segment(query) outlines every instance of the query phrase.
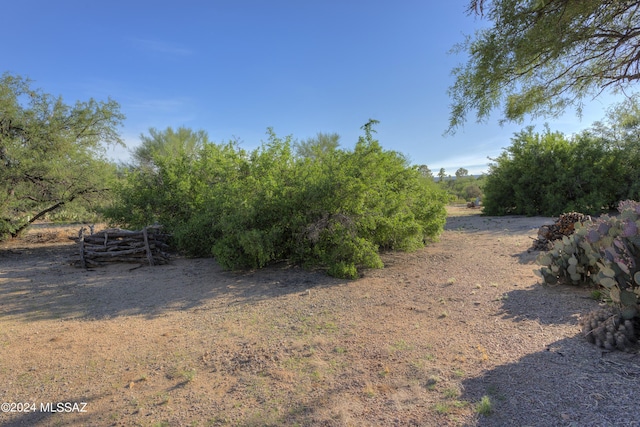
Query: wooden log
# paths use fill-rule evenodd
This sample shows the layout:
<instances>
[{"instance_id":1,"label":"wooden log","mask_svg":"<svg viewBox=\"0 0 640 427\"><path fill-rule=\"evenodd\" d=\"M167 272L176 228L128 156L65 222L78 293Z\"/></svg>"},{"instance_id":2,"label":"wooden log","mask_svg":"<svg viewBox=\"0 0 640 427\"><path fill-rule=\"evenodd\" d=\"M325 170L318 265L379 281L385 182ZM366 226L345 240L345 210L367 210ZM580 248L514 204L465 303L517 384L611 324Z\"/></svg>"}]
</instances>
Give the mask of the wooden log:
<instances>
[{"instance_id":1,"label":"wooden log","mask_svg":"<svg viewBox=\"0 0 640 427\"><path fill-rule=\"evenodd\" d=\"M140 263L147 264L148 260L145 256L138 257L126 256L121 257L101 258L87 258L86 261L87 265L94 264L107 265L115 263ZM154 263L158 265L161 264L166 264L169 260L162 258L154 257Z\"/></svg>"},{"instance_id":2,"label":"wooden log","mask_svg":"<svg viewBox=\"0 0 640 427\"><path fill-rule=\"evenodd\" d=\"M105 265L109 264L125 262L135 262L146 263L146 257L140 257L124 256L122 257L100 258L89 258L87 262L95 262L106 263Z\"/></svg>"},{"instance_id":3,"label":"wooden log","mask_svg":"<svg viewBox=\"0 0 640 427\"><path fill-rule=\"evenodd\" d=\"M167 250L170 249L170 246L167 244L163 242L157 241L156 240L153 244L157 247L161 249Z\"/></svg>"},{"instance_id":4,"label":"wooden log","mask_svg":"<svg viewBox=\"0 0 640 427\"><path fill-rule=\"evenodd\" d=\"M107 246L94 244L94 243L87 244L85 240L85 246L91 250L100 251L113 251L130 249L144 246L144 242L108 242Z\"/></svg>"},{"instance_id":5,"label":"wooden log","mask_svg":"<svg viewBox=\"0 0 640 427\"><path fill-rule=\"evenodd\" d=\"M108 248L111 247L121 247L139 244L144 242L142 239L138 240L131 239L123 240L113 240L109 241L106 245L104 243L100 243L92 241L87 241L85 238L85 242L96 247Z\"/></svg>"},{"instance_id":6,"label":"wooden log","mask_svg":"<svg viewBox=\"0 0 640 427\"><path fill-rule=\"evenodd\" d=\"M83 226L80 231L80 237L79 235L80 241L80 255L81 267L86 268L85 252L84 245L84 232L85 228Z\"/></svg>"},{"instance_id":7,"label":"wooden log","mask_svg":"<svg viewBox=\"0 0 640 427\"><path fill-rule=\"evenodd\" d=\"M126 256L139 257L143 258L147 256L146 249L144 248L138 248L125 251L113 251L91 252L91 257L99 257L110 258L120 256Z\"/></svg>"},{"instance_id":8,"label":"wooden log","mask_svg":"<svg viewBox=\"0 0 640 427\"><path fill-rule=\"evenodd\" d=\"M112 257L117 256L133 254L140 253L145 253L146 249L145 246L141 248L136 248L127 250L117 251L86 251L85 255L93 257L96 256Z\"/></svg>"},{"instance_id":9,"label":"wooden log","mask_svg":"<svg viewBox=\"0 0 640 427\"><path fill-rule=\"evenodd\" d=\"M115 242L130 241L142 241L143 239L141 235L139 238L133 237L114 237L109 235L100 236L96 237L92 236L85 236L85 240L94 244L105 245L111 244Z\"/></svg>"},{"instance_id":10,"label":"wooden log","mask_svg":"<svg viewBox=\"0 0 640 427\"><path fill-rule=\"evenodd\" d=\"M136 244L129 244L125 246L112 247L108 248L107 249L108 252L115 252L140 248L144 248L145 247L144 242L140 242ZM155 246L156 245L152 245L152 250Z\"/></svg>"},{"instance_id":11,"label":"wooden log","mask_svg":"<svg viewBox=\"0 0 640 427\"><path fill-rule=\"evenodd\" d=\"M148 261L150 266L154 265L154 262L153 257L149 243L147 231L147 230L146 226L143 230L144 242Z\"/></svg>"},{"instance_id":12,"label":"wooden log","mask_svg":"<svg viewBox=\"0 0 640 427\"><path fill-rule=\"evenodd\" d=\"M140 236L140 238L119 238L110 240L105 243L103 238L96 239L91 236L85 236L85 242L90 243L94 245L107 246L115 246L130 243L140 242L144 242L143 236ZM150 242L158 242L163 244L167 244L164 240L153 238L150 236L148 240Z\"/></svg>"},{"instance_id":13,"label":"wooden log","mask_svg":"<svg viewBox=\"0 0 640 427\"><path fill-rule=\"evenodd\" d=\"M105 266L114 264L125 263L141 263L140 259L128 258L129 257L124 257L120 259L98 260L92 259L87 261L92 265L97 266Z\"/></svg>"},{"instance_id":14,"label":"wooden log","mask_svg":"<svg viewBox=\"0 0 640 427\"><path fill-rule=\"evenodd\" d=\"M92 238L100 239L104 239L106 234L109 238L115 238L138 237L142 237L142 231L133 231L117 229L110 229L108 230L104 230L100 232L93 234Z\"/></svg>"},{"instance_id":15,"label":"wooden log","mask_svg":"<svg viewBox=\"0 0 640 427\"><path fill-rule=\"evenodd\" d=\"M145 249L145 246L143 242L136 244L129 244L125 246L112 246L106 247L94 245L85 245L85 250L92 252L106 252L113 253L120 252L120 253L136 249ZM156 248L156 244L151 244L150 246L152 250Z\"/></svg>"}]
</instances>

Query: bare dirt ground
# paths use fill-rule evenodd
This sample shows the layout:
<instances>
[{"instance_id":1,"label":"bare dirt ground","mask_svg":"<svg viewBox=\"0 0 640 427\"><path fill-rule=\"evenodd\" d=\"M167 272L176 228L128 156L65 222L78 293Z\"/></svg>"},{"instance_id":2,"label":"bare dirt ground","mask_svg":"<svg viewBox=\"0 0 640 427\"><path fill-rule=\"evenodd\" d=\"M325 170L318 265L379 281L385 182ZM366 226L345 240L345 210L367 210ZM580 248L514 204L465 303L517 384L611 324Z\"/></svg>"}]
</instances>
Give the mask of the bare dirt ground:
<instances>
[{"instance_id":1,"label":"bare dirt ground","mask_svg":"<svg viewBox=\"0 0 640 427\"><path fill-rule=\"evenodd\" d=\"M442 240L418 252L385 254L385 270L368 270L360 280L346 281L284 265L248 272L224 272L213 260L176 258L168 265L133 269L126 263L87 271L68 264L77 249L63 232L36 228L22 239L0 245L0 402L7 402L0 414L0 426L321 426L639 426L640 360L637 354L602 351L579 337L578 316L598 307L587 289L541 286L533 272L536 253L528 251L539 225L552 222L551 218L483 217L474 209L452 208ZM478 404L485 395L491 403L490 412Z\"/></svg>"}]
</instances>

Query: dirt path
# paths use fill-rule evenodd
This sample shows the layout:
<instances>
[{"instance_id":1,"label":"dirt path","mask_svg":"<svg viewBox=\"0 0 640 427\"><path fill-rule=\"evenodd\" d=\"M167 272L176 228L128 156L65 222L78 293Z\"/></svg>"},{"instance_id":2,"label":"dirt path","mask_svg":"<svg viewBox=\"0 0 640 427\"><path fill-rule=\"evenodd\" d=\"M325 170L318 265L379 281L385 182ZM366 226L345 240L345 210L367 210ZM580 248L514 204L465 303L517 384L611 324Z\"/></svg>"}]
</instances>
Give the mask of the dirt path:
<instances>
[{"instance_id":1,"label":"dirt path","mask_svg":"<svg viewBox=\"0 0 640 427\"><path fill-rule=\"evenodd\" d=\"M215 426L302 425L348 426L401 425L430 426L634 426L639 425L640 361L637 354L603 352L578 337L577 316L597 307L586 289L541 287L533 273L535 254L527 252L536 231L548 218L490 218L466 209L451 209L446 231L439 242L412 254L385 254L385 270L368 270L360 280L346 281L282 265L254 272L224 272L210 259L175 259L170 265L132 269L130 264L86 271L67 264L76 247L65 242L40 243L14 242L0 246L0 402L34 402L36 411L27 413L0 413L0 427L19 425ZM87 402L83 412L41 412L41 404L71 403ZM477 404L486 395L493 405L491 414L479 415Z\"/></svg>"}]
</instances>

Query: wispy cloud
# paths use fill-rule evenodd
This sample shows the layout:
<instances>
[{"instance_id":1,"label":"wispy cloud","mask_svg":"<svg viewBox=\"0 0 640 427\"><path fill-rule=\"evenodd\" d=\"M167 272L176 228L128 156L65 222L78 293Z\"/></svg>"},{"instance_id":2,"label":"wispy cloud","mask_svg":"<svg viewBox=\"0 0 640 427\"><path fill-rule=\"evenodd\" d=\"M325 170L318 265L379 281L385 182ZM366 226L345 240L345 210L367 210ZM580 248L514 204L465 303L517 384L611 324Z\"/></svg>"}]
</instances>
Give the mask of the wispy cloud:
<instances>
[{"instance_id":1,"label":"wispy cloud","mask_svg":"<svg viewBox=\"0 0 640 427\"><path fill-rule=\"evenodd\" d=\"M182 45L175 43L157 40L136 38L130 38L129 40L135 48L143 51L152 52L177 56L189 56L195 52L191 49Z\"/></svg>"}]
</instances>

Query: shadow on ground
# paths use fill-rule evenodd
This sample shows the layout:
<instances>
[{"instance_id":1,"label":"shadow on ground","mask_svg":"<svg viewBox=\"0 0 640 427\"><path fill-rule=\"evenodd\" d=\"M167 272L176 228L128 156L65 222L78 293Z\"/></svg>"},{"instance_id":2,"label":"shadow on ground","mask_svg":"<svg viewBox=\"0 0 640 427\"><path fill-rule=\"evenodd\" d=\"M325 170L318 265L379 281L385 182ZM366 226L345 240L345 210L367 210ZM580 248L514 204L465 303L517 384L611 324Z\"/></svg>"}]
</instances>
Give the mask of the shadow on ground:
<instances>
[{"instance_id":1,"label":"shadow on ground","mask_svg":"<svg viewBox=\"0 0 640 427\"><path fill-rule=\"evenodd\" d=\"M258 271L226 272L212 259L196 259L176 258L166 265L135 268L137 264L119 264L88 270L71 266L69 261L74 255L75 247L71 245L49 245L35 248L16 248L0 250L0 315L18 318L23 320L83 318L98 319L129 315L159 316L169 311L194 309L214 299L216 304L228 305L248 303L293 293L302 293L313 287L338 285L346 281L332 278L320 271L309 271L296 267L280 265L262 269Z\"/></svg>"},{"instance_id":2,"label":"shadow on ground","mask_svg":"<svg viewBox=\"0 0 640 427\"><path fill-rule=\"evenodd\" d=\"M503 216L499 217L493 216L482 216L478 215L448 216L444 229L450 231L457 231L467 233L483 233L496 234L519 235L531 234L535 235L540 226L553 223L553 219L548 217Z\"/></svg>"},{"instance_id":3,"label":"shadow on ground","mask_svg":"<svg viewBox=\"0 0 640 427\"><path fill-rule=\"evenodd\" d=\"M515 321L536 320L542 325L563 324L577 324L581 315L598 307L598 303L590 297L590 290L585 288L566 286L545 286L538 284L524 289L518 289L505 293L502 299L501 316L506 319L511 319Z\"/></svg>"},{"instance_id":4,"label":"shadow on ground","mask_svg":"<svg viewBox=\"0 0 640 427\"><path fill-rule=\"evenodd\" d=\"M637 353L607 352L587 342L579 332L578 320L581 315L597 308L599 304L589 297L589 289L569 286L547 286L537 285L524 289L513 290L505 294L499 315L514 322L537 321L552 334L554 324L576 324L576 336L557 340L536 352L524 356L516 362L498 366L477 377L463 380L463 401L479 402L483 396L489 396L493 411L488 415L479 415L476 426L640 426L639 412L636 404L630 405L638 399L628 397L640 395L640 357Z\"/></svg>"},{"instance_id":5,"label":"shadow on ground","mask_svg":"<svg viewBox=\"0 0 640 427\"><path fill-rule=\"evenodd\" d=\"M492 405L492 412L488 415L480 415L475 426L581 426L640 426L638 414L637 400L628 397L640 395L640 356L619 352L606 353L578 336L557 341L543 350L523 357L517 362L499 366L478 377L463 381L464 391L462 399L472 402L479 402L483 396L488 396Z\"/></svg>"}]
</instances>

